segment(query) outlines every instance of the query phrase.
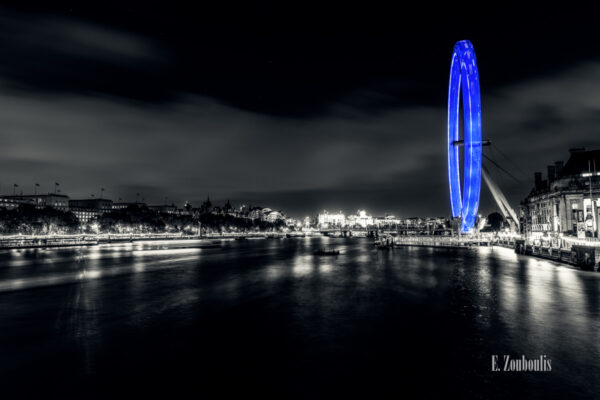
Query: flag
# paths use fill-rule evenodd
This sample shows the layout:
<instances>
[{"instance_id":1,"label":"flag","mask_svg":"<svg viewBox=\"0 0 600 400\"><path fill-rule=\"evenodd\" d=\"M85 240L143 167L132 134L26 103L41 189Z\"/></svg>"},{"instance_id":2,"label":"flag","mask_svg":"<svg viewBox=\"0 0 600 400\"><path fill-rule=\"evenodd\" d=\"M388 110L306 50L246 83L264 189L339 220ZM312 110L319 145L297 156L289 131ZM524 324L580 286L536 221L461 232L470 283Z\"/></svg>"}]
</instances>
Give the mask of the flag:
<instances>
[{"instance_id":1,"label":"flag","mask_svg":"<svg viewBox=\"0 0 600 400\"><path fill-rule=\"evenodd\" d=\"M38 187L40 186L39 183L35 183L35 186Z\"/></svg>"},{"instance_id":2,"label":"flag","mask_svg":"<svg viewBox=\"0 0 600 400\"><path fill-rule=\"evenodd\" d=\"M57 182L55 182L55 186L59 186L59 183Z\"/></svg>"},{"instance_id":3,"label":"flag","mask_svg":"<svg viewBox=\"0 0 600 400\"><path fill-rule=\"evenodd\" d=\"M14 184L14 187L18 187L18 185L16 184Z\"/></svg>"}]
</instances>

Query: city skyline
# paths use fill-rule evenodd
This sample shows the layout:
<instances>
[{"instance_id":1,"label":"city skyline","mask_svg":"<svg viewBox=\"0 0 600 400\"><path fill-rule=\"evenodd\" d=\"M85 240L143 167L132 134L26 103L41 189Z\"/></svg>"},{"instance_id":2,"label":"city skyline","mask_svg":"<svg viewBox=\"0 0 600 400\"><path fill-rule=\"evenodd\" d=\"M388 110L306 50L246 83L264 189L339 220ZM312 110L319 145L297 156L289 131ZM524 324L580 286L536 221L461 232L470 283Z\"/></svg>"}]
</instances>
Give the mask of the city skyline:
<instances>
[{"instance_id":1,"label":"city skyline","mask_svg":"<svg viewBox=\"0 0 600 400\"><path fill-rule=\"evenodd\" d=\"M4 120L0 167L5 171L0 180L10 195L12 180L25 189L33 176L41 183L58 181L78 197L96 193L98 184L123 198L134 198L137 192L160 203L166 192L173 201L199 203L209 193L216 199L271 205L297 215L320 209L362 209L414 216L449 215L445 152L446 91L452 43L468 36L477 49L481 72L483 135L515 163L504 160L501 154L489 153L518 177L519 183L499 173L496 180L514 206L533 188L533 173L568 157L568 147L597 148L597 121L600 87L600 53L590 33L594 25L568 19L570 11L551 10L533 33L528 22L539 10L525 6L502 37L469 21L487 13L476 11L460 16L462 24L429 17L419 18L420 9L408 9L405 14L417 17L397 23L383 12L346 9L324 7L320 16L303 9L242 7L244 12L230 20L228 10L216 5L186 13L176 7L155 9L150 6L139 16L134 6L119 6L119 10L77 5L63 8L3 9L0 47L5 55L0 70L0 116ZM482 215L496 209L490 194L482 188ZM557 20L570 29L548 30ZM211 22L195 23L196 15L210 16ZM307 18L314 22L315 31L303 24ZM351 21L364 22L357 31ZM443 37L437 34L442 27L447 29ZM512 12L498 9L499 16Z\"/></svg>"},{"instance_id":2,"label":"city skyline","mask_svg":"<svg viewBox=\"0 0 600 400\"><path fill-rule=\"evenodd\" d=\"M208 199L214 208L219 208L223 205L229 204L235 209L267 208L281 211L287 216L292 218L301 219L307 217L313 218L323 213L342 213L346 215L351 215L366 211L371 216L375 217L388 216L392 216L403 219L418 218L445 218L450 216L443 216L425 215L421 216L396 214L390 211L386 211L382 213L372 212L366 207L360 207L352 210L333 207L326 209L311 210L305 215L287 213L286 210L277 207L273 207L268 204L252 204L245 201L232 201L229 198L225 199L211 198L210 193L202 200L194 203L187 201L176 201L165 195L162 199L146 199L141 193L137 193L131 198L118 196L118 194L112 196L110 192L103 188L96 193L81 196L73 195L69 192L64 192L59 189L55 191L48 190L47 193L36 188L42 187L38 184L30 185L34 188L34 192L24 192L22 186L17 184L13 184L13 189L19 189L11 193L2 193L2 187L0 184L0 199L5 198L26 198L52 196L62 196L66 197L71 201L80 200L84 201L107 200L114 203L129 204L146 204L149 206L175 206L182 210L187 204L194 208L201 208ZM57 187L61 185L56 183L48 186Z\"/></svg>"}]
</instances>

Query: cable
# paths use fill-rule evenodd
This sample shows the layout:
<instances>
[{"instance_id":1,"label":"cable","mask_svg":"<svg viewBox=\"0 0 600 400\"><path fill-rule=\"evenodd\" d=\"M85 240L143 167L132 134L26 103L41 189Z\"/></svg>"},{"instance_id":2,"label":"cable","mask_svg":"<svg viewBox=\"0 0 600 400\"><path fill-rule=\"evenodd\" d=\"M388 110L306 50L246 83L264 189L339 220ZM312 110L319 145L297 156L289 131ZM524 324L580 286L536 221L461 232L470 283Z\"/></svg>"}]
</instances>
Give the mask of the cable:
<instances>
[{"instance_id":1,"label":"cable","mask_svg":"<svg viewBox=\"0 0 600 400\"><path fill-rule=\"evenodd\" d=\"M497 150L501 155L515 167L519 170L524 177L528 176L527 175L519 166L519 165L501 150L496 144L493 145L489 147L492 147L493 151Z\"/></svg>"},{"instance_id":2,"label":"cable","mask_svg":"<svg viewBox=\"0 0 600 400\"><path fill-rule=\"evenodd\" d=\"M490 162L513 179L518 183L519 183L520 185L521 181L513 175L508 171L501 166L499 164L489 157L487 155L483 154L483 158L484 157Z\"/></svg>"}]
</instances>

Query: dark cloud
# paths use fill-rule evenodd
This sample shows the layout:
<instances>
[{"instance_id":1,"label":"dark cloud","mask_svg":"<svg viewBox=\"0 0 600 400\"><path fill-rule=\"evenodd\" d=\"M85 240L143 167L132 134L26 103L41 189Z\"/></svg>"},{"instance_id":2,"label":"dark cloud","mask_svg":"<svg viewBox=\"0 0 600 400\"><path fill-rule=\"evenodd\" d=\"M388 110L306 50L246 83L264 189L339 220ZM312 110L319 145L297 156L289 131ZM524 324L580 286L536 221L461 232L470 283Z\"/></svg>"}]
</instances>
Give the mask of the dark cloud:
<instances>
[{"instance_id":1,"label":"dark cloud","mask_svg":"<svg viewBox=\"0 0 600 400\"><path fill-rule=\"evenodd\" d=\"M3 56L0 65L0 70L4 78L5 87L33 91L48 91L56 93L72 92L76 93L117 95L136 99L153 100L166 99L169 94L161 75L169 69L169 59L166 51L152 38L129 32L87 22L50 14L30 14L0 9L0 46Z\"/></svg>"}]
</instances>

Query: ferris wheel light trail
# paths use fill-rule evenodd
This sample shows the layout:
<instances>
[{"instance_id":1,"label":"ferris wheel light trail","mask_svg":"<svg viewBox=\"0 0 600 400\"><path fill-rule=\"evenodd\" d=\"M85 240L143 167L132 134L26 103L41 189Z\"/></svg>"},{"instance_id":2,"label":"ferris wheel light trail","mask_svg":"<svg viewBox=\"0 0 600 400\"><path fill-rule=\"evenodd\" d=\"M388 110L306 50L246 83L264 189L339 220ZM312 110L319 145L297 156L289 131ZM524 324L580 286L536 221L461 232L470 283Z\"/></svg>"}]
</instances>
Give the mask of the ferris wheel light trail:
<instances>
[{"instance_id":1,"label":"ferris wheel light trail","mask_svg":"<svg viewBox=\"0 0 600 400\"><path fill-rule=\"evenodd\" d=\"M461 232L468 233L474 226L477 216L480 196L482 151L481 112L479 77L474 48L470 41L465 40L455 43L451 64L448 98L448 119L447 123L448 143L447 147L448 155L448 166L450 198L453 217L462 217ZM463 189L461 198L459 147L454 142L464 142L464 152ZM461 90L463 97L463 131L464 141L459 141L459 108Z\"/></svg>"}]
</instances>

